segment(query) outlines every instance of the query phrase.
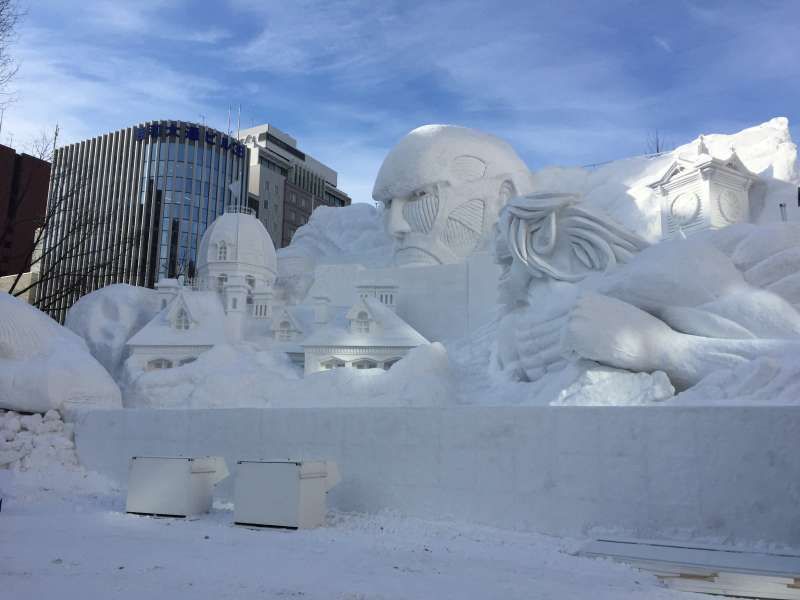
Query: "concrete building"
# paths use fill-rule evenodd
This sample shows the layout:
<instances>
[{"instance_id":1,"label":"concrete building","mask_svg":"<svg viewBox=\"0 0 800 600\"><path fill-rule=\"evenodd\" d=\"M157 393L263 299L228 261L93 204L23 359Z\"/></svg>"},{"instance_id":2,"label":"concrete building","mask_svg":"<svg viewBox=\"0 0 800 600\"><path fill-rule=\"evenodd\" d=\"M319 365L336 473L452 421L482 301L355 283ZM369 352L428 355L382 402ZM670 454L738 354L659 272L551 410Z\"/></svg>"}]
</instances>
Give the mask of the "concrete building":
<instances>
[{"instance_id":1,"label":"concrete building","mask_svg":"<svg viewBox=\"0 0 800 600\"><path fill-rule=\"evenodd\" d=\"M297 148L297 140L269 123L240 131L239 138L250 150L248 203L265 226L278 247L283 247L289 244L295 231L308 221L313 210L320 205L331 206L348 206L351 202L349 196L338 188L338 173Z\"/></svg>"},{"instance_id":2,"label":"concrete building","mask_svg":"<svg viewBox=\"0 0 800 600\"><path fill-rule=\"evenodd\" d=\"M230 205L238 206L243 202L248 185L248 149L234 138L209 127L189 122L161 120L148 122L59 148L55 153L48 199L49 206L59 206L60 219L47 228L40 294L52 300L41 308L62 322L67 309L83 294L112 283L127 283L150 287L160 278L193 277L197 261L197 249L206 227Z\"/></svg>"},{"instance_id":3,"label":"concrete building","mask_svg":"<svg viewBox=\"0 0 800 600\"><path fill-rule=\"evenodd\" d=\"M26 154L18 154L11 148L0 145L0 278L30 271L37 229L41 226L45 216L50 168L50 163ZM16 278L12 277L8 285Z\"/></svg>"}]
</instances>

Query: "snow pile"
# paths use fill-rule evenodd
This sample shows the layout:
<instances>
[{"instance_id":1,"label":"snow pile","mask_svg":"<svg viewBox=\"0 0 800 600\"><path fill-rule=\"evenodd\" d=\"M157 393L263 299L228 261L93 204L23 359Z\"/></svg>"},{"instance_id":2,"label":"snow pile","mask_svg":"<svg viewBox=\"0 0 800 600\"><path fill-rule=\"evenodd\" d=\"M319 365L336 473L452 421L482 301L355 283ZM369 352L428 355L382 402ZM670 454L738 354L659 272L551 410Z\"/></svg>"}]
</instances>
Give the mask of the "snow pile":
<instances>
[{"instance_id":1,"label":"snow pile","mask_svg":"<svg viewBox=\"0 0 800 600\"><path fill-rule=\"evenodd\" d=\"M661 234L661 213L660 200L647 185L659 179L678 157L693 158L697 153L698 138L671 151L657 156L641 156L610 162L594 169L550 167L536 172L534 179L537 192L569 192L583 195L585 203L604 213L651 242L659 241ZM797 147L791 139L787 118L779 117L731 135L719 134L704 135L703 139L712 156L722 159L729 157L733 148L748 170L764 177L766 184L765 209L758 221L779 220L778 204L797 192L792 188L800 182L800 175L797 164Z\"/></svg>"},{"instance_id":2,"label":"snow pile","mask_svg":"<svg viewBox=\"0 0 800 600\"><path fill-rule=\"evenodd\" d=\"M49 470L54 467L75 469L79 465L73 441L73 430L71 424L63 422L59 413L53 409L42 415L38 413L22 415L12 411L0 411L0 469L29 470Z\"/></svg>"},{"instance_id":3,"label":"snow pile","mask_svg":"<svg viewBox=\"0 0 800 600\"><path fill-rule=\"evenodd\" d=\"M383 210L364 203L357 203L347 207L337 208L321 206L314 210L308 222L297 230L290 245L278 251L279 268L288 259L305 258L314 264L337 263L335 264L356 263L371 267L381 267L390 265L393 251L393 239L385 232Z\"/></svg>"},{"instance_id":4,"label":"snow pile","mask_svg":"<svg viewBox=\"0 0 800 600\"><path fill-rule=\"evenodd\" d=\"M446 351L440 343L417 347L388 371L377 369L363 370L344 368L314 374L303 378L301 372L291 364L284 353L246 343L238 346L219 345L202 354L196 361L176 368L143 372L133 368L127 370L129 381L124 387L124 402L126 407L173 408L274 407L319 406L331 407L352 406L435 406L454 402L454 388Z\"/></svg>"},{"instance_id":5,"label":"snow pile","mask_svg":"<svg viewBox=\"0 0 800 600\"><path fill-rule=\"evenodd\" d=\"M0 294L0 408L28 412L46 412L51 409L73 406L119 407L122 403L119 388L106 371L90 354L81 338L26 303L7 294Z\"/></svg>"},{"instance_id":6,"label":"snow pile","mask_svg":"<svg viewBox=\"0 0 800 600\"><path fill-rule=\"evenodd\" d=\"M559 392L557 398L548 404L556 406L578 405L595 406L646 405L661 402L674 396L674 389L665 373L658 371L651 373L633 373L598 365L587 368L571 367L580 371L575 380Z\"/></svg>"},{"instance_id":7,"label":"snow pile","mask_svg":"<svg viewBox=\"0 0 800 600\"><path fill-rule=\"evenodd\" d=\"M69 309L65 323L66 327L83 338L88 346L91 354L117 379L122 365L126 357L126 342L158 313L160 309L156 290L124 284L113 284L95 291L82 297Z\"/></svg>"}]
</instances>

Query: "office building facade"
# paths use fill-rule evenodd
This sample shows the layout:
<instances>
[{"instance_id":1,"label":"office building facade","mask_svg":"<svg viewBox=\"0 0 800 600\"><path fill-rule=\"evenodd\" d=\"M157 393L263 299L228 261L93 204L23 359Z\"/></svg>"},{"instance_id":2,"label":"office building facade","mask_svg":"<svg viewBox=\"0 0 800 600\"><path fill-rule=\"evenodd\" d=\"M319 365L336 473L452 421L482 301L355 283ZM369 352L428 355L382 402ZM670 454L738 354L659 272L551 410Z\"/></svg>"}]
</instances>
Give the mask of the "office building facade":
<instances>
[{"instance_id":1,"label":"office building facade","mask_svg":"<svg viewBox=\"0 0 800 600\"><path fill-rule=\"evenodd\" d=\"M299 149L293 137L271 125L266 124L240 131L239 138L250 150L248 202L267 229L276 246L283 247L289 244L296 230L308 221L313 210L319 206L348 206L351 202L350 197L337 187L338 173Z\"/></svg>"},{"instance_id":2,"label":"office building facade","mask_svg":"<svg viewBox=\"0 0 800 600\"><path fill-rule=\"evenodd\" d=\"M50 168L50 162L25 154L18 154L11 148L0 145L0 277L24 273L30 270L37 229L41 226L45 216Z\"/></svg>"},{"instance_id":3,"label":"office building facade","mask_svg":"<svg viewBox=\"0 0 800 600\"><path fill-rule=\"evenodd\" d=\"M47 205L58 207L59 218L47 226L42 274L38 295L50 300L40 306L57 319L63 320L67 309L82 295L105 285L121 283L152 287L159 277L194 276L198 244L207 226L229 206L246 202L248 186L248 149L232 136L197 123L164 120L148 122L59 148L55 151Z\"/></svg>"}]
</instances>

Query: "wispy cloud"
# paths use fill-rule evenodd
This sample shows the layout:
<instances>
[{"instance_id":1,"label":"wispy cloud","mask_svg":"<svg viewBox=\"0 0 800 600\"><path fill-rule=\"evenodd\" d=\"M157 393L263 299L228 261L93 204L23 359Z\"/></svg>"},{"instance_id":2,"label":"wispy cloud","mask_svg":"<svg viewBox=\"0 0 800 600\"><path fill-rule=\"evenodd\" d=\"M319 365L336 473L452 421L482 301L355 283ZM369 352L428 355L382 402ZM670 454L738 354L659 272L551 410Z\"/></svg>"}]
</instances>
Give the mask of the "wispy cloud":
<instances>
[{"instance_id":1,"label":"wispy cloud","mask_svg":"<svg viewBox=\"0 0 800 600\"><path fill-rule=\"evenodd\" d=\"M670 53L673 51L671 46L667 40L660 36L653 36L653 41L657 46L661 48L666 52Z\"/></svg>"},{"instance_id":2,"label":"wispy cloud","mask_svg":"<svg viewBox=\"0 0 800 600\"><path fill-rule=\"evenodd\" d=\"M792 118L800 105L800 87L791 40L800 12L797 3L747 3L719 5L690 1L644 5L617 0L602 3L566 2L532 5L526 1L442 0L438 2L344 0L335 2L311 0L277 3L264 0L144 0L137 2L87 0L79 4L40 0L32 9L16 51L23 65L16 83L19 101L8 111L4 132L13 130L18 138L35 135L42 126L58 120L73 140L153 117L199 119L199 115L224 128L228 106L242 105L243 126L269 121L295 135L305 150L339 170L343 187L357 199L368 201L371 182L386 151L408 130L427 122L457 123L497 133L512 142L530 166L590 163L643 152L648 132L658 129L677 141L717 128L737 129L784 113Z\"/></svg>"}]
</instances>

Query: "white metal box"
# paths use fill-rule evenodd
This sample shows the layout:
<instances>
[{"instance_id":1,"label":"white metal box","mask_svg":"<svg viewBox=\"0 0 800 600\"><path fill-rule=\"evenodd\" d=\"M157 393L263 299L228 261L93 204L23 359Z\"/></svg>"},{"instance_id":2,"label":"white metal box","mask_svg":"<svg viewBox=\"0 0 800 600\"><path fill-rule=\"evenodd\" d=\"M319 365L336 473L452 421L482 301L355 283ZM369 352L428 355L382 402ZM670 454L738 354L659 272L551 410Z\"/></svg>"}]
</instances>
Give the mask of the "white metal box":
<instances>
[{"instance_id":1,"label":"white metal box","mask_svg":"<svg viewBox=\"0 0 800 600\"><path fill-rule=\"evenodd\" d=\"M238 461L234 495L234 520L236 524L291 528L310 528L322 525L325 519L327 491L340 480L336 463L320 461Z\"/></svg>"},{"instance_id":2,"label":"white metal box","mask_svg":"<svg viewBox=\"0 0 800 600\"><path fill-rule=\"evenodd\" d=\"M127 513L184 517L190 515L208 512L211 506L214 485L225 478L229 474L223 457L131 457L126 508Z\"/></svg>"}]
</instances>

